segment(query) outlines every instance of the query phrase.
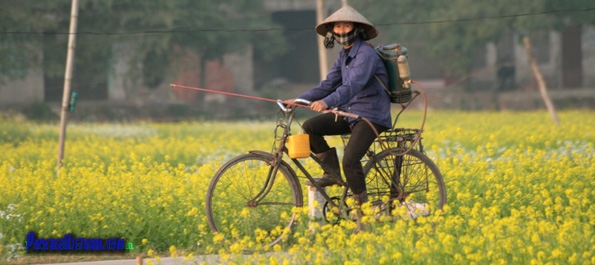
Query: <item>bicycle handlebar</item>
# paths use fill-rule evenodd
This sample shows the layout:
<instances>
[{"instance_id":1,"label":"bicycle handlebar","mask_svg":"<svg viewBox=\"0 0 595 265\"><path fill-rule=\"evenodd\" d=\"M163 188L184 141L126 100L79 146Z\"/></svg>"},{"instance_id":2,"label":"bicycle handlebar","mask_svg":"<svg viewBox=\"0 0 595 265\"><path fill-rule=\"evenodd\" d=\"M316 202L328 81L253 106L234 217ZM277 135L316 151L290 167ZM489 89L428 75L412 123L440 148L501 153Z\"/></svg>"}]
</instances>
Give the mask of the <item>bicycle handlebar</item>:
<instances>
[{"instance_id":1,"label":"bicycle handlebar","mask_svg":"<svg viewBox=\"0 0 595 265\"><path fill-rule=\"evenodd\" d=\"M303 99L296 99L294 100L294 104L288 104L284 103L284 101L280 99L277 99L277 103L281 110L286 113L295 109L291 107L297 107L310 108L311 101L310 101ZM288 109L286 106L286 105L290 107Z\"/></svg>"},{"instance_id":2,"label":"bicycle handlebar","mask_svg":"<svg viewBox=\"0 0 595 265\"><path fill-rule=\"evenodd\" d=\"M293 110L296 108L290 108L293 106L294 107L298 107L309 108L312 103L311 101L303 99L298 98L293 101L295 103L293 104L286 104L291 107L287 108L285 103L283 103L283 100L279 99L278 98L277 103L281 109L282 110L287 113L288 112ZM331 109L322 111L324 113L334 113L335 115L348 117L356 119L364 119L364 118L358 115L338 110L339 109Z\"/></svg>"}]
</instances>

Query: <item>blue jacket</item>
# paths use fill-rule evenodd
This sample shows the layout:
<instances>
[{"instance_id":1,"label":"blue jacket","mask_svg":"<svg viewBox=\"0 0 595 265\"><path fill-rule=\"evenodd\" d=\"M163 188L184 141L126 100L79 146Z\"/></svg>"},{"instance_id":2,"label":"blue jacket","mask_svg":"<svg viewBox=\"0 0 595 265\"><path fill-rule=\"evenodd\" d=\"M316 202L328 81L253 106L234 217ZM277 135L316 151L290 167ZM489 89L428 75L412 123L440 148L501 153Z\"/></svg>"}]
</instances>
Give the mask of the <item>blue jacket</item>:
<instances>
[{"instance_id":1,"label":"blue jacket","mask_svg":"<svg viewBox=\"0 0 595 265\"><path fill-rule=\"evenodd\" d=\"M388 84L388 78L385 66L373 47L370 46L359 37L355 41L348 54L342 49L339 56L330 70L325 80L321 81L319 85L303 93L298 98L305 99L311 101L323 100L329 107L329 109L337 108L344 111L362 116L377 124L390 128L392 125L390 102L388 94L374 76L375 74L381 79L384 84ZM354 120L350 118L352 124Z\"/></svg>"}]
</instances>

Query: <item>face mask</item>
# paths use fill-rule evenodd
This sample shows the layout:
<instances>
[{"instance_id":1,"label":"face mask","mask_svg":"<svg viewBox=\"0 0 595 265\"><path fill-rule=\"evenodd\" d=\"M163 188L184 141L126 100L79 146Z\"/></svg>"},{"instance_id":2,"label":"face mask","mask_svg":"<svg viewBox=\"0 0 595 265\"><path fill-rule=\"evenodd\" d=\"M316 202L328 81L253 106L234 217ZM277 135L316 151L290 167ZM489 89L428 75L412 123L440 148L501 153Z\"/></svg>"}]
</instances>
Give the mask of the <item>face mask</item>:
<instances>
[{"instance_id":1,"label":"face mask","mask_svg":"<svg viewBox=\"0 0 595 265\"><path fill-rule=\"evenodd\" d=\"M343 34L337 34L333 32L334 39L341 45L343 46L347 46L352 45L359 33L359 28L357 27L356 26L353 30L347 33Z\"/></svg>"}]
</instances>

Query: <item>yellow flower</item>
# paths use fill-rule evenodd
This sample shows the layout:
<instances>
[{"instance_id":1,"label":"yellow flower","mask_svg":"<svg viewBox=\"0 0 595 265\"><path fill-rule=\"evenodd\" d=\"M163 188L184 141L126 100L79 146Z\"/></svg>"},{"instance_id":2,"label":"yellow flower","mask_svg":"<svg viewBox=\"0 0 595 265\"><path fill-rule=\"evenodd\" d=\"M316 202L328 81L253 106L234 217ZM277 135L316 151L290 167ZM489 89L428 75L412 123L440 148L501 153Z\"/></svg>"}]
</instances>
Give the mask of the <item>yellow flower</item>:
<instances>
[{"instance_id":1,"label":"yellow flower","mask_svg":"<svg viewBox=\"0 0 595 265\"><path fill-rule=\"evenodd\" d=\"M213 238L213 242L216 243L221 243L224 239L224 235L220 233L216 233L214 237Z\"/></svg>"},{"instance_id":2,"label":"yellow flower","mask_svg":"<svg viewBox=\"0 0 595 265\"><path fill-rule=\"evenodd\" d=\"M177 257L178 255L176 247L173 245L169 247L170 256L173 257Z\"/></svg>"},{"instance_id":3,"label":"yellow flower","mask_svg":"<svg viewBox=\"0 0 595 265\"><path fill-rule=\"evenodd\" d=\"M210 180L225 161L248 150L270 150L271 130L276 123L256 122L245 123L225 122L193 122L170 124L145 123L120 125L108 124L72 124L66 165L56 178L53 150L56 141L45 139L44 134L55 134L55 126L27 122L7 123L0 117L0 155L0 206L18 203L15 213L27 218L22 221L7 220L7 213L3 215L4 225L23 227L25 231L5 235L4 240L17 242L25 237L26 231L35 231L38 238L58 238L67 232L79 237L110 237L118 233L125 238L142 235L141 243L154 258L146 262L154 264L158 252L170 250L164 243L192 246L199 242L198 251L212 254L223 253L222 263L264 264L270 259L261 252L287 250L282 262L312 264L318 261L331 264L353 263L376 264L418 258L418 264L440 264L448 256L456 264L489 263L497 264L529 262L533 264L560 263L595 264L593 252L595 216L589 211L595 188L591 177L595 171L594 141L595 115L593 111L563 111L559 113L563 124L553 131L545 112L499 112L463 113L434 110L422 137L426 153L436 164L445 179L448 205L441 212L430 205L432 215L412 220L399 204L392 207L394 215L381 218L382 223L372 222L374 211L368 206L362 207L373 227L371 233L352 234L356 222L344 220L338 225L323 224L310 231L307 205L291 209L297 219L293 230L283 226L269 227L242 222L243 217L251 217L251 222L280 217L288 220L292 215L261 211L272 207L248 208L239 191L230 189L220 193L216 199L229 199L230 205L224 205L217 210L224 222L219 227L221 234L214 234L207 223L205 199ZM428 198L414 191L404 200L422 203ZM312 173L323 173L317 164L303 159L304 166ZM257 249L261 256L235 256L244 249ZM271 247L262 246L281 235L283 242ZM408 179L412 189L423 190L425 185ZM327 188L330 197L340 196L342 189ZM11 128L22 128L19 134L27 137L11 137ZM341 146L341 140L328 137L329 144ZM273 187L270 196L286 196ZM245 175L235 179L249 186ZM307 187L302 184L303 195L307 195ZM377 199L387 203L388 195ZM250 231L260 226L263 231ZM413 112L413 120L420 114Z\"/></svg>"}]
</instances>

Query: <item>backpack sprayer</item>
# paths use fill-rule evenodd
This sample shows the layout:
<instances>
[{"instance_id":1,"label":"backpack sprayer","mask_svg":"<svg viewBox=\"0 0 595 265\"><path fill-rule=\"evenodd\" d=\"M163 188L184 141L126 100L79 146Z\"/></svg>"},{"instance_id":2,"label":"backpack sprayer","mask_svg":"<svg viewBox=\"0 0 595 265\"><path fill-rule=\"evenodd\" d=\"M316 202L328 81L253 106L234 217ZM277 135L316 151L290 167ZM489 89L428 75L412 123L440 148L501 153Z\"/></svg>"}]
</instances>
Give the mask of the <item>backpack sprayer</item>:
<instances>
[{"instance_id":1,"label":"backpack sprayer","mask_svg":"<svg viewBox=\"0 0 595 265\"><path fill-rule=\"evenodd\" d=\"M376 76L376 78L387 92L389 95L392 103L405 103L410 101L412 96L411 87L411 77L407 55L407 49L399 44L390 44L374 48L383 61L387 71L389 83L388 87Z\"/></svg>"},{"instance_id":2,"label":"backpack sprayer","mask_svg":"<svg viewBox=\"0 0 595 265\"><path fill-rule=\"evenodd\" d=\"M424 88L418 82L411 79L410 69L408 63L408 53L407 48L397 43L394 43L374 48L382 60L386 68L389 81L388 87L381 81L379 77L375 75L376 78L380 83L388 94L391 102L401 104L402 108L394 120L393 127L395 127L399 117L405 108L421 93L417 91L413 94L411 87L411 83L414 83L420 90L423 95L424 103L423 107L424 111L422 122L419 130L412 143L408 149L402 153L397 155L401 155L406 153L413 148L421 138L421 134L424 128L427 112L427 99Z\"/></svg>"}]
</instances>

